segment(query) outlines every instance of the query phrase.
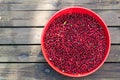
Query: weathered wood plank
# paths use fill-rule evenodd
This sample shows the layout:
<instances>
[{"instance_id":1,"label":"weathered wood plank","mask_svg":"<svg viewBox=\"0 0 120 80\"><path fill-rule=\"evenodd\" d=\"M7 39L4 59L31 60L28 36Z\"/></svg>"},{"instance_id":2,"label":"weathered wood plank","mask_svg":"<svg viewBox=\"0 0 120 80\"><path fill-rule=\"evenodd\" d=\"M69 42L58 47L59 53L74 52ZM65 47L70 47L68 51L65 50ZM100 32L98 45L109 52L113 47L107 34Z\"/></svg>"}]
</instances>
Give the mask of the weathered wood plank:
<instances>
[{"instance_id":1,"label":"weathered wood plank","mask_svg":"<svg viewBox=\"0 0 120 80\"><path fill-rule=\"evenodd\" d=\"M40 44L41 37L43 28L0 28L0 44ZM120 36L119 38L120 34L120 28L119 27L111 28L112 27L109 28L110 32L112 41L112 43L120 43Z\"/></svg>"},{"instance_id":2,"label":"weathered wood plank","mask_svg":"<svg viewBox=\"0 0 120 80\"><path fill-rule=\"evenodd\" d=\"M8 5L6 4L1 4L5 1L0 0L0 26L4 26L9 25L9 19L11 19L7 16L11 14L8 13Z\"/></svg>"},{"instance_id":3,"label":"weathered wood plank","mask_svg":"<svg viewBox=\"0 0 120 80\"><path fill-rule=\"evenodd\" d=\"M64 76L60 74L54 70L46 63L35 63L27 64L22 63L16 64L18 63L10 64L2 64L1 62L0 67L0 77L1 75L0 79L3 80L62 80L60 79L65 80L97 80L95 79L104 80L119 80L120 78L120 73L119 75L120 71L120 63L107 63L103 65L100 69L91 75L87 76L88 77L78 78L72 78Z\"/></svg>"},{"instance_id":4,"label":"weathered wood plank","mask_svg":"<svg viewBox=\"0 0 120 80\"><path fill-rule=\"evenodd\" d=\"M0 36L0 44L40 44L41 33L42 33L43 28L0 28L0 33L1 31Z\"/></svg>"},{"instance_id":5,"label":"weathered wood plank","mask_svg":"<svg viewBox=\"0 0 120 80\"><path fill-rule=\"evenodd\" d=\"M109 55L106 62L120 62L120 45L111 45L111 47Z\"/></svg>"},{"instance_id":6,"label":"weathered wood plank","mask_svg":"<svg viewBox=\"0 0 120 80\"><path fill-rule=\"evenodd\" d=\"M0 11L6 11L8 8L9 7L5 4L1 4L1 0L0 2Z\"/></svg>"},{"instance_id":7,"label":"weathered wood plank","mask_svg":"<svg viewBox=\"0 0 120 80\"><path fill-rule=\"evenodd\" d=\"M1 17L0 26L44 26L52 15L57 11L2 11L1 13L0 11ZM99 11L95 10L95 12L99 14L103 19L108 26L119 26L120 24L120 11L116 10L115 11L113 10Z\"/></svg>"},{"instance_id":8,"label":"weathered wood plank","mask_svg":"<svg viewBox=\"0 0 120 80\"><path fill-rule=\"evenodd\" d=\"M114 43L119 43L120 41L120 28L109 28L111 38L111 42ZM118 35L118 36L117 37L117 35Z\"/></svg>"},{"instance_id":9,"label":"weathered wood plank","mask_svg":"<svg viewBox=\"0 0 120 80\"><path fill-rule=\"evenodd\" d=\"M51 0L53 1L47 0L33 0L35 1L31 0L5 0L4 4L5 3L11 4L10 5L10 10L56 10L67 7L72 6L77 6L86 7L92 9L120 9L120 0L83 0L85 1L81 0Z\"/></svg>"},{"instance_id":10,"label":"weathered wood plank","mask_svg":"<svg viewBox=\"0 0 120 80\"><path fill-rule=\"evenodd\" d=\"M77 1L69 0L60 0L62 1L56 0L51 1L47 0L43 1L44 0L34 0L36 1L28 0L2 0L4 1L0 1L0 18L1 16L2 20L0 20L0 26L41 26L45 25L48 20L56 11L52 11L54 10L58 10L68 6L76 5L80 6L87 7L94 10L94 11L100 15L107 24L109 26L119 26L120 24L120 6L120 0L112 0L114 1L108 0L84 0L86 1L80 0L75 0ZM16 10L21 10L19 11L15 11ZM11 11L12 9L13 11ZM36 10L38 11L35 11ZM6 14L3 14L4 13Z\"/></svg>"},{"instance_id":11,"label":"weathered wood plank","mask_svg":"<svg viewBox=\"0 0 120 80\"><path fill-rule=\"evenodd\" d=\"M28 45L24 46L26 45L23 46L15 45L11 46L0 46L0 62L45 62L44 57L42 55L41 46L39 45L32 45L26 46Z\"/></svg>"},{"instance_id":12,"label":"weathered wood plank","mask_svg":"<svg viewBox=\"0 0 120 80\"><path fill-rule=\"evenodd\" d=\"M28 45L24 46L26 45L23 46L15 45L11 46L0 46L0 62L46 62L44 59L43 54L42 56L41 46L39 45L32 45L26 46ZM111 48L111 50L108 58L106 62L120 62L120 55L119 51L120 49L120 45L112 45Z\"/></svg>"},{"instance_id":13,"label":"weathered wood plank","mask_svg":"<svg viewBox=\"0 0 120 80\"><path fill-rule=\"evenodd\" d=\"M57 11L12 11L10 16L12 17L10 19L12 23L12 26L44 26L52 15ZM97 11L94 11L99 14L106 23L108 26L119 26L120 24L120 9L119 11L115 10L117 11L112 10L100 11L95 10Z\"/></svg>"}]
</instances>

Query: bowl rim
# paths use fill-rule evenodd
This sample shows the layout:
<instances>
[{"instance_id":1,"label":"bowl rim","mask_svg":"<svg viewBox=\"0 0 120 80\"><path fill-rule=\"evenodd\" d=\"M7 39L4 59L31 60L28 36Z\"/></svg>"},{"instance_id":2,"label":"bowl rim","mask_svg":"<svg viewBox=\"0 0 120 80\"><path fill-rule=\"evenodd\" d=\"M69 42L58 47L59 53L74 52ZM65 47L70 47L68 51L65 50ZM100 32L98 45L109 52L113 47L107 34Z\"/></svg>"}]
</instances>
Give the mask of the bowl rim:
<instances>
[{"instance_id":1,"label":"bowl rim","mask_svg":"<svg viewBox=\"0 0 120 80\"><path fill-rule=\"evenodd\" d=\"M41 46L43 55L45 59L52 68L58 72L66 76L73 77L81 77L89 75L93 73L99 69L104 63L106 60L108 56L110 51L111 43L110 33L108 29L106 24L105 23L99 15L93 11L87 8L76 6L72 6L74 7L67 7L58 11L49 19L42 32L41 41ZM107 41L108 45L107 43L106 54L104 59L99 66L98 64L98 67L97 67L91 71L87 73L83 74L73 74L75 75L71 74L65 73L56 68L49 60L46 55L47 54L45 49L44 46L44 37L45 33L48 28L48 25L51 23L52 19L53 21L56 16L57 15L64 11L69 10L74 10L77 9L84 11L84 10L92 14L96 17L96 20L98 17L99 23L103 25L102 27L104 28L104 31L107 36L106 35L107 39Z\"/></svg>"}]
</instances>

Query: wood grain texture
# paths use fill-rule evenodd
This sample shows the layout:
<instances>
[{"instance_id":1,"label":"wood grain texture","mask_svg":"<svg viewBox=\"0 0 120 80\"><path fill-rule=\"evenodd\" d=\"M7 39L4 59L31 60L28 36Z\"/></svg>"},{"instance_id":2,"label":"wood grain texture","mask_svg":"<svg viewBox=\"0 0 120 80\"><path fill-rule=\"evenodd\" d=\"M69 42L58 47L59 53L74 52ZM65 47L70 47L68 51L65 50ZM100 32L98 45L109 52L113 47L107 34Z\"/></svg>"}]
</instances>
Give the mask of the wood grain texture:
<instances>
[{"instance_id":1,"label":"wood grain texture","mask_svg":"<svg viewBox=\"0 0 120 80\"><path fill-rule=\"evenodd\" d=\"M0 11L6 11L8 8L8 6L4 4L1 4L1 0L0 2Z\"/></svg>"},{"instance_id":2,"label":"wood grain texture","mask_svg":"<svg viewBox=\"0 0 120 80\"><path fill-rule=\"evenodd\" d=\"M69 0L52 0L54 1L46 0L28 0L1 0L0 3L0 18L1 16L2 20L0 20L0 26L44 26L48 20L56 11L66 7L74 6L78 6L85 7L92 9L101 16L108 26L119 26L120 24L120 0L88 0L82 1L84 0L75 0L77 1Z\"/></svg>"},{"instance_id":3,"label":"wood grain texture","mask_svg":"<svg viewBox=\"0 0 120 80\"><path fill-rule=\"evenodd\" d=\"M11 46L13 45L9 46L10 45L6 46L0 46L0 62L45 62L44 58L42 54L41 47L40 45L30 45L28 46L29 45L24 46L26 45L21 46L23 45L19 46L21 45L15 45Z\"/></svg>"},{"instance_id":4,"label":"wood grain texture","mask_svg":"<svg viewBox=\"0 0 120 80\"><path fill-rule=\"evenodd\" d=\"M120 36L120 27L119 29L120 23L120 0L0 0L0 80L120 80ZM50 17L57 11L61 9L66 7L70 7L71 6L78 6L85 7L91 9L101 16L102 18L108 26L114 26L114 29L113 27L109 27L112 42L111 49L110 53L106 62L98 71L91 75L83 78L71 78L61 75L52 69L46 62L42 54L40 42L41 32L42 34L43 27L39 28L35 28L35 27L44 26L47 22ZM13 27L24 27L22 28L11 28ZM33 27L31 28L25 28L27 27ZM113 45L116 44L118 45Z\"/></svg>"},{"instance_id":5,"label":"wood grain texture","mask_svg":"<svg viewBox=\"0 0 120 80\"><path fill-rule=\"evenodd\" d=\"M0 12L2 20L0 22L1 23L0 26L44 26L50 18L56 11L2 11ZM120 24L120 10L94 10L97 14L101 16L101 17L105 22L108 26L119 26Z\"/></svg>"},{"instance_id":6,"label":"wood grain texture","mask_svg":"<svg viewBox=\"0 0 120 80\"><path fill-rule=\"evenodd\" d=\"M60 74L54 70L46 63L32 63L28 64L24 63L15 64L17 63L11 64L2 64L1 62L0 67L0 77L1 75L0 79L3 80L97 80L95 79L104 80L119 80L120 78L120 73L119 75L120 71L120 63L107 63L103 65L100 69L91 75L86 77L80 78L72 78L64 76Z\"/></svg>"},{"instance_id":7,"label":"wood grain texture","mask_svg":"<svg viewBox=\"0 0 120 80\"><path fill-rule=\"evenodd\" d=\"M3 2L9 4L10 10L56 10L67 7L72 6L77 6L86 7L92 9L120 9L120 0L83 0L85 1L81 0L51 0L53 1L49 0L33 0L35 1L31 0L6 0Z\"/></svg>"},{"instance_id":8,"label":"wood grain texture","mask_svg":"<svg viewBox=\"0 0 120 80\"><path fill-rule=\"evenodd\" d=\"M40 44L41 33L42 33L43 28L0 28L0 34L1 32L0 37L0 44Z\"/></svg>"},{"instance_id":9,"label":"wood grain texture","mask_svg":"<svg viewBox=\"0 0 120 80\"><path fill-rule=\"evenodd\" d=\"M42 53L41 46L39 45L28 45L30 46L26 45L22 46L24 45L19 46L21 45L12 45L14 46L10 45L12 46L0 46L0 62L46 62L44 58ZM119 54L120 49L120 45L113 45L112 44L110 53L106 62L120 62L120 52Z\"/></svg>"},{"instance_id":10,"label":"wood grain texture","mask_svg":"<svg viewBox=\"0 0 120 80\"><path fill-rule=\"evenodd\" d=\"M40 43L43 28L0 28L0 44L40 44L41 42ZM111 42L116 44L119 43L120 43L120 36L119 38L120 34L120 28L119 27L111 28L110 26L109 30L111 35Z\"/></svg>"}]
</instances>

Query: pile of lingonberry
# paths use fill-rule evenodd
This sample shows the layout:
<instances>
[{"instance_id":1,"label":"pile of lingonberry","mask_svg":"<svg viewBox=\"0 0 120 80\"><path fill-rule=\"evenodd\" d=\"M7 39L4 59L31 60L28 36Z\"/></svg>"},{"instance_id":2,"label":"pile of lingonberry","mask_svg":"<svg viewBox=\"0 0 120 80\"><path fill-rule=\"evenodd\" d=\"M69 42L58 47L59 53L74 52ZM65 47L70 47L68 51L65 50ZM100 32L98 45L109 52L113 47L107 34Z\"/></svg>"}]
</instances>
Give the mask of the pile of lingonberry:
<instances>
[{"instance_id":1,"label":"pile of lingonberry","mask_svg":"<svg viewBox=\"0 0 120 80\"><path fill-rule=\"evenodd\" d=\"M65 73L72 74L83 74L91 71L99 66L105 57L106 53L105 54L106 47L107 41L106 43L106 38L105 33L103 29L97 20L93 17L87 14L77 13L68 13L63 15L62 15L53 20L48 27L48 28L45 33L44 39L44 43L47 57L52 64L61 71Z\"/></svg>"}]
</instances>

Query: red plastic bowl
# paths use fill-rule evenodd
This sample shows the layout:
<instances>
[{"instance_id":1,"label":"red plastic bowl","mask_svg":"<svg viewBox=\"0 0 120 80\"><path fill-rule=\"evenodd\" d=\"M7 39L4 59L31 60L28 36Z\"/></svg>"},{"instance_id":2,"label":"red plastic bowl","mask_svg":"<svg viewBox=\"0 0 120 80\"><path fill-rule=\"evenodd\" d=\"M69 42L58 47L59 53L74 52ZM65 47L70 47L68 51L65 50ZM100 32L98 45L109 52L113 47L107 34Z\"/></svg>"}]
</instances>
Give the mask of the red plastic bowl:
<instances>
[{"instance_id":1,"label":"red plastic bowl","mask_svg":"<svg viewBox=\"0 0 120 80\"><path fill-rule=\"evenodd\" d=\"M48 63L53 69L62 74L66 76L73 77L81 77L86 76L93 73L94 72L100 68L103 64L108 56L110 49L111 39L110 41L110 36L107 26L102 19L101 19L99 15L98 15L94 12L86 8L80 7L68 7L70 8L66 8L59 11L53 15L46 25L43 31L41 41L42 49L44 57ZM58 17L65 14L69 13L70 14L75 13L73 12L78 13L87 14L95 18L101 26L103 29L105 34L104 35L106 38L106 43L107 41L106 46L107 46L104 55L105 53L105 56L101 62L96 68L89 72L82 74L76 73L78 74L72 74L64 72L60 70L54 65L53 64L49 59L47 55L48 53L47 54L47 49L45 47L45 38L46 32L49 28L50 24Z\"/></svg>"}]
</instances>

